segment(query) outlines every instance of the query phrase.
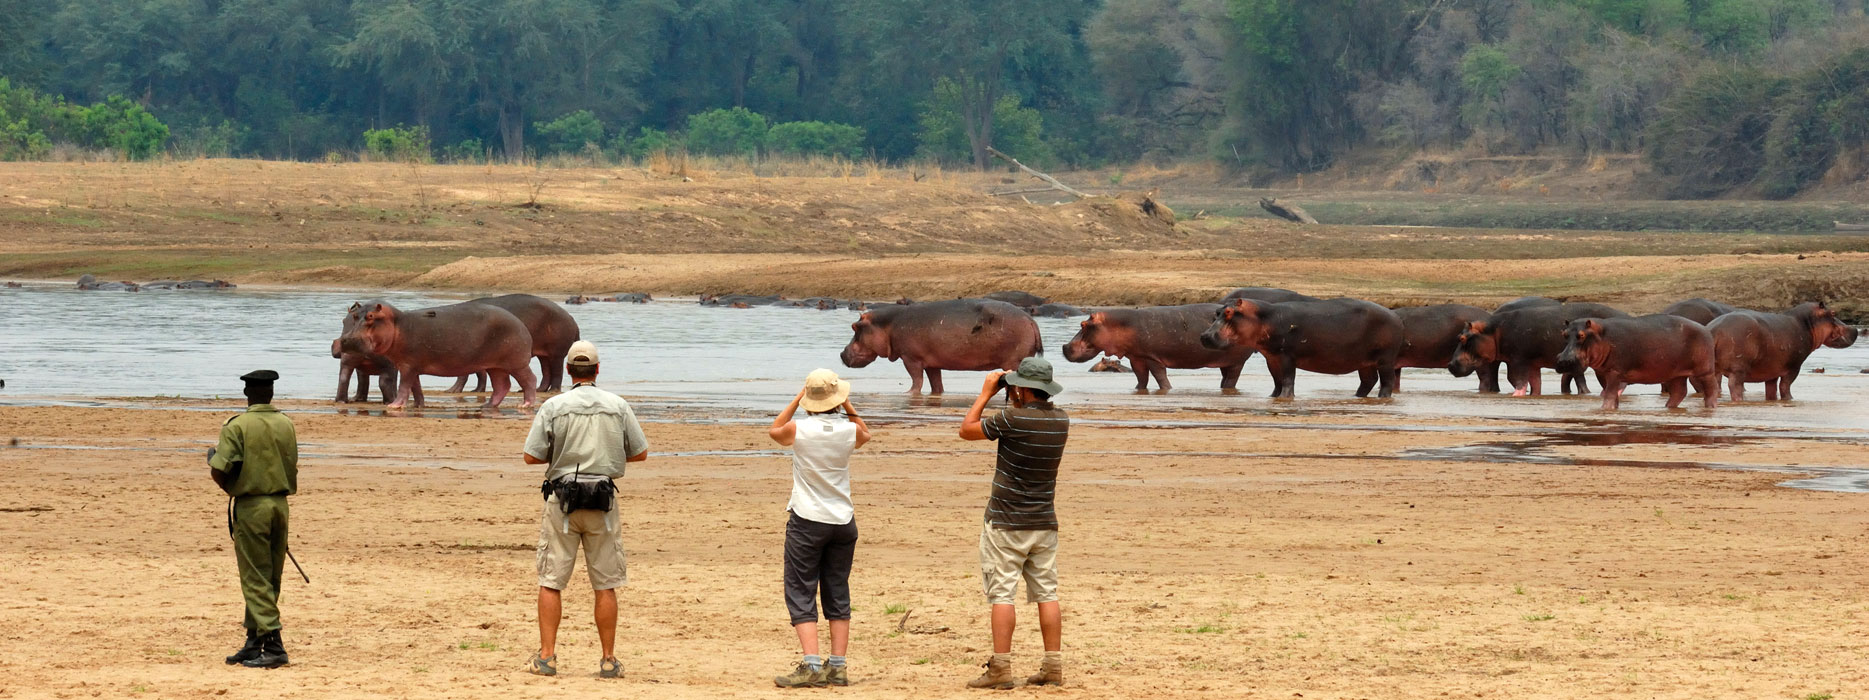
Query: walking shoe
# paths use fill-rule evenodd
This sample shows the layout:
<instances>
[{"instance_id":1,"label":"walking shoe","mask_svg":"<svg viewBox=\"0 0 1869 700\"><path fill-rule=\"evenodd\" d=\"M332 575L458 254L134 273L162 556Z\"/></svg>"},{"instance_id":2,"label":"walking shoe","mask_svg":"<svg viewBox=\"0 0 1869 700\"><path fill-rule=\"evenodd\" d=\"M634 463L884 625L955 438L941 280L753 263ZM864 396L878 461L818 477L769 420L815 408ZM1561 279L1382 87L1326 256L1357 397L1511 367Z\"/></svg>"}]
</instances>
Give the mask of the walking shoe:
<instances>
[{"instance_id":1,"label":"walking shoe","mask_svg":"<svg viewBox=\"0 0 1869 700\"><path fill-rule=\"evenodd\" d=\"M613 679L621 676L623 669L622 665L619 660L612 657L606 657L600 661L600 678Z\"/></svg>"},{"instance_id":2,"label":"walking shoe","mask_svg":"<svg viewBox=\"0 0 1869 700\"><path fill-rule=\"evenodd\" d=\"M1054 662L1050 660L1042 662L1040 672L1028 677L1026 681L1028 685L1037 686L1053 685L1064 686L1062 667L1062 662Z\"/></svg>"},{"instance_id":3,"label":"walking shoe","mask_svg":"<svg viewBox=\"0 0 1869 700\"><path fill-rule=\"evenodd\" d=\"M536 650L529 663L527 671L535 675L546 676L555 676L557 672L555 666L556 656L546 657L541 657Z\"/></svg>"},{"instance_id":4,"label":"walking shoe","mask_svg":"<svg viewBox=\"0 0 1869 700\"><path fill-rule=\"evenodd\" d=\"M225 662L229 665L241 664L260 655L261 645L258 635L249 628L246 632L246 639L243 647L232 655L226 657Z\"/></svg>"},{"instance_id":5,"label":"walking shoe","mask_svg":"<svg viewBox=\"0 0 1869 700\"><path fill-rule=\"evenodd\" d=\"M258 636L261 647L260 652L255 657L241 661L241 665L251 668L265 668L269 669L289 665L289 660L283 645L280 630L274 630Z\"/></svg>"},{"instance_id":6,"label":"walking shoe","mask_svg":"<svg viewBox=\"0 0 1869 700\"><path fill-rule=\"evenodd\" d=\"M986 671L979 677L968 683L968 688L1002 690L1015 688L1020 683L1012 671L1010 661L989 660L985 665Z\"/></svg>"},{"instance_id":7,"label":"walking shoe","mask_svg":"<svg viewBox=\"0 0 1869 700\"><path fill-rule=\"evenodd\" d=\"M774 682L777 687L786 688L824 687L826 683L826 673L822 667L814 670L810 665L800 662L790 675L775 677Z\"/></svg>"},{"instance_id":8,"label":"walking shoe","mask_svg":"<svg viewBox=\"0 0 1869 700\"><path fill-rule=\"evenodd\" d=\"M825 681L827 685L837 687L847 687L849 684L847 666L825 666Z\"/></svg>"}]
</instances>

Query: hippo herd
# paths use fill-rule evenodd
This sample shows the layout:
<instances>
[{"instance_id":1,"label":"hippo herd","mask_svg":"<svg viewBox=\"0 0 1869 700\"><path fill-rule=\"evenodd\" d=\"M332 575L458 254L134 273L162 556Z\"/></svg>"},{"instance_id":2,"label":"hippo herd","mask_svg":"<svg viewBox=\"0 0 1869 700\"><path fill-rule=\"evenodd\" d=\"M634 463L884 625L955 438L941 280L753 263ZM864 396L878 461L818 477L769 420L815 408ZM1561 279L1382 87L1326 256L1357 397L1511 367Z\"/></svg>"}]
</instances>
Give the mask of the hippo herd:
<instances>
[{"instance_id":1,"label":"hippo herd","mask_svg":"<svg viewBox=\"0 0 1869 700\"><path fill-rule=\"evenodd\" d=\"M370 377L379 377L380 389L390 408L423 404L419 375L459 377L451 391L459 391L468 376L484 375L493 390L484 406L495 407L501 404L516 379L527 407L537 404L536 391L562 389L564 358L580 333L574 318L560 306L535 295L513 294L406 312L380 299L355 303L348 309L340 337L332 342L331 354L340 360L337 402L366 401ZM349 396L349 383L354 375L360 384L355 397ZM536 357L542 372L535 375L530 366Z\"/></svg>"},{"instance_id":2,"label":"hippo herd","mask_svg":"<svg viewBox=\"0 0 1869 700\"><path fill-rule=\"evenodd\" d=\"M117 291L134 292L164 290L220 290L236 288L234 284L220 280L159 280L143 283L127 281L116 281L100 282L93 274L83 274L76 283L78 289L88 291Z\"/></svg>"},{"instance_id":3,"label":"hippo herd","mask_svg":"<svg viewBox=\"0 0 1869 700\"><path fill-rule=\"evenodd\" d=\"M1092 371L1118 371L1110 357L1128 359L1139 391L1170 388L1166 369L1220 369L1222 390L1235 390L1244 364L1255 352L1264 358L1276 398L1294 397L1296 370L1359 377L1357 397L1390 397L1399 387L1402 368L1445 368L1460 378L1477 374L1481 393L1500 392L1498 369L1503 365L1515 396L1542 393L1541 371L1547 367L1560 373L1564 393L1588 391L1587 372L1597 376L1605 409L1616 409L1629 384L1660 384L1672 409L1686 398L1689 385L1701 393L1705 406L1715 407L1723 382L1733 400L1741 400L1746 382L1765 382L1768 400L1786 399L1804 361L1818 346L1849 347L1859 331L1840 322L1822 302L1805 303L1781 313L1744 310L1700 298L1682 302L1659 314L1636 317L1601 304L1526 297L1489 311L1469 305L1448 304L1391 309L1356 298L1321 299L1284 289L1249 287L1235 290L1216 303L1092 310L1062 350L1066 360L1083 363L1107 355ZM841 356L847 367L864 367L880 357L901 361L911 376L911 392L942 391L941 370L1012 369L1025 356L1043 353L1032 312L1046 302L1035 297L1008 295L878 308L861 315Z\"/></svg>"}]
</instances>

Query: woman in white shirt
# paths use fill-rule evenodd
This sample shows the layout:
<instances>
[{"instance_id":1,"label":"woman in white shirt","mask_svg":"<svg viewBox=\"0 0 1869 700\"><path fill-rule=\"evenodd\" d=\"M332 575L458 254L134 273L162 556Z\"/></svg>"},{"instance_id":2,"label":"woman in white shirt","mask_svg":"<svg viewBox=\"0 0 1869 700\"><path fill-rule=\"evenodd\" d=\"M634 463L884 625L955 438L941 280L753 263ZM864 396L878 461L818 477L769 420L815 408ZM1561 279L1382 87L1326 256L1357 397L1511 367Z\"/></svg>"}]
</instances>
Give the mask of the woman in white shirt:
<instances>
[{"instance_id":1,"label":"woman in white shirt","mask_svg":"<svg viewBox=\"0 0 1869 700\"><path fill-rule=\"evenodd\" d=\"M850 385L828 369L817 369L807 377L805 387L775 420L768 433L776 443L792 447L794 481L789 504L784 567L784 590L788 611L803 650L803 658L791 674L774 678L779 687L816 687L848 685L846 658L852 604L848 582L858 535L849 485L849 459L854 450L870 440L870 431L848 401ZM818 598L830 627L831 653L827 660L819 657ZM808 416L794 421L795 412L802 407Z\"/></svg>"}]
</instances>

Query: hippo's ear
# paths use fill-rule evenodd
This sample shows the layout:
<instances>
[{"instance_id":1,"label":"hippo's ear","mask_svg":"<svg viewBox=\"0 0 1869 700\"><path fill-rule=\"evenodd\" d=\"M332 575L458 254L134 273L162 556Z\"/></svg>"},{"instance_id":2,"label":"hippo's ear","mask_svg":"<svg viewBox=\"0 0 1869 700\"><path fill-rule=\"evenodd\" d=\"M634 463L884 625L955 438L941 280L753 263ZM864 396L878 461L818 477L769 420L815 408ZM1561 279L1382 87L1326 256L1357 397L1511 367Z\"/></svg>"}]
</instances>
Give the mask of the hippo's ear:
<instances>
[{"instance_id":1,"label":"hippo's ear","mask_svg":"<svg viewBox=\"0 0 1869 700\"><path fill-rule=\"evenodd\" d=\"M1595 319L1587 319L1584 324L1584 330L1592 334L1600 334L1602 331L1602 327L1599 321Z\"/></svg>"},{"instance_id":2,"label":"hippo's ear","mask_svg":"<svg viewBox=\"0 0 1869 700\"><path fill-rule=\"evenodd\" d=\"M352 306L347 310L350 312L354 312L362 307L362 302L354 302Z\"/></svg>"}]
</instances>

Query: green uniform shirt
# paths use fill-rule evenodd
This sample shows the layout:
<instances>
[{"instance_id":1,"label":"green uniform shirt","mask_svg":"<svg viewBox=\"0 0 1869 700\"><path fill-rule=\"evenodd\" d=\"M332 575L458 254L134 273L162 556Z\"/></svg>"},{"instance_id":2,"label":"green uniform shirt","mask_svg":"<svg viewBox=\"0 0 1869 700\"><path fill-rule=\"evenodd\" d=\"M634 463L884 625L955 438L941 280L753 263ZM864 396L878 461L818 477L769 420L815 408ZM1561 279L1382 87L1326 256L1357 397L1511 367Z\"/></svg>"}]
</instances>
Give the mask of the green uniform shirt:
<instances>
[{"instance_id":1,"label":"green uniform shirt","mask_svg":"<svg viewBox=\"0 0 1869 700\"><path fill-rule=\"evenodd\" d=\"M297 461L298 455L295 429L290 419L269 404L257 404L249 407L247 412L232 417L224 423L214 457L210 461L210 467L219 472L229 472L235 462L243 463L229 490L231 496L289 495L296 492Z\"/></svg>"}]
</instances>

